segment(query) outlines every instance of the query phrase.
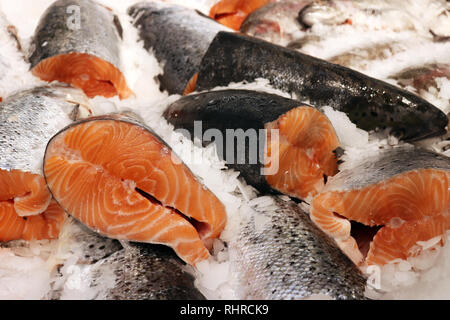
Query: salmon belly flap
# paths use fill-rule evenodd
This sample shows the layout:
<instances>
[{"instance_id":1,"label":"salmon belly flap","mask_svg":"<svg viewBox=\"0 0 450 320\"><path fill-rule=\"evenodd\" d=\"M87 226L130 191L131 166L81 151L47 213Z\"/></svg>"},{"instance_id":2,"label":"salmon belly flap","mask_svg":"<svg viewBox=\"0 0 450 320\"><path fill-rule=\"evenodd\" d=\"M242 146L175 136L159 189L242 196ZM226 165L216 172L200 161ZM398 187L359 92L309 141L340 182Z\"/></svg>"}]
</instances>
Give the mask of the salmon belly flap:
<instances>
[{"instance_id":1,"label":"salmon belly flap","mask_svg":"<svg viewBox=\"0 0 450 320\"><path fill-rule=\"evenodd\" d=\"M92 229L110 238L169 245L186 262L193 265L209 257L208 249L213 239L218 237L225 226L226 220L225 208L212 192L204 187L174 153L152 133L141 126L127 122L110 119L81 122L62 131L51 140L47 148L44 164L44 173L51 192L60 205L70 214Z\"/></svg>"},{"instance_id":2,"label":"salmon belly flap","mask_svg":"<svg viewBox=\"0 0 450 320\"><path fill-rule=\"evenodd\" d=\"M36 240L57 239L66 216L63 210L52 198L44 179L41 175L24 172L17 170L0 170L0 241L5 242L15 240Z\"/></svg>"},{"instance_id":3,"label":"salmon belly flap","mask_svg":"<svg viewBox=\"0 0 450 320\"><path fill-rule=\"evenodd\" d=\"M416 244L420 241L426 241L438 236L442 236L441 244L445 241L446 231L450 229L450 191L449 187L450 177L450 171L429 168L409 171L386 180L359 189L340 191L334 190L321 193L313 199L310 215L314 222L337 242L343 251L358 265L383 265L397 259L406 259L420 254L421 250ZM354 225L351 221L378 229L366 250L363 245L353 234Z\"/></svg>"}]
</instances>

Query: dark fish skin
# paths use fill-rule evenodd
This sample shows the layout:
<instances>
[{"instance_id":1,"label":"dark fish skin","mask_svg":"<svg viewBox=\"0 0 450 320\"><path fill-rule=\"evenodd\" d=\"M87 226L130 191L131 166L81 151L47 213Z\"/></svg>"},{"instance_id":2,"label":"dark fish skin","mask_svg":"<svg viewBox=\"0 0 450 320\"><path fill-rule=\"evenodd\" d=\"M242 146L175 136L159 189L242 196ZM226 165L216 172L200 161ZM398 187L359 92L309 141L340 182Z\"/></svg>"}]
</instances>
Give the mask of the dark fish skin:
<instances>
[{"instance_id":1,"label":"dark fish skin","mask_svg":"<svg viewBox=\"0 0 450 320\"><path fill-rule=\"evenodd\" d=\"M349 190L361 189L410 171L425 169L450 170L450 158L440 154L427 150L407 145L404 145L391 149L380 150L373 153L369 153L364 156L358 157L357 161L352 163L351 168L342 170L328 181L324 191L331 191L336 190L340 191Z\"/></svg>"},{"instance_id":2,"label":"dark fish skin","mask_svg":"<svg viewBox=\"0 0 450 320\"><path fill-rule=\"evenodd\" d=\"M115 287L111 289L106 295L106 299L111 300L205 300L205 298L194 285L194 277L184 270L185 265L181 260L177 258L174 252L168 248L156 245L132 244L130 248L126 248L113 254L99 262L93 270L94 278L93 284L95 285L95 274L102 273L102 267L113 268L116 279Z\"/></svg>"},{"instance_id":3,"label":"dark fish skin","mask_svg":"<svg viewBox=\"0 0 450 320\"><path fill-rule=\"evenodd\" d=\"M220 31L230 30L211 19L202 15L194 10L179 6L169 5L153 2L143 2L130 7L128 10L129 15L134 19L134 24L139 30L139 36L144 42L144 49L153 51L159 63L163 64L163 74L159 76L161 90L166 90L171 94L182 94L188 82L197 71L203 56L215 35Z\"/></svg>"},{"instance_id":4,"label":"dark fish skin","mask_svg":"<svg viewBox=\"0 0 450 320\"><path fill-rule=\"evenodd\" d=\"M411 141L445 134L448 120L444 113L434 106L423 99L407 91L368 76L348 68L330 63L290 49L275 45L265 41L239 34L220 32L212 42L202 61L197 82L196 91L203 91L219 86L225 86L232 82L246 81L251 82L258 78L264 78L269 80L272 86L295 95L297 99L307 102L316 107L330 106L347 114L352 122L361 128L368 131L377 129L392 128L391 133L404 140Z\"/></svg>"},{"instance_id":5,"label":"dark fish skin","mask_svg":"<svg viewBox=\"0 0 450 320\"><path fill-rule=\"evenodd\" d=\"M264 129L264 124L274 121L280 116L293 108L305 105L304 103L272 94L247 90L220 90L184 96L169 106L162 115L177 129L184 129L189 131L191 140L195 138L194 121L202 121L202 134L209 129L218 129L224 137L224 147L228 145L226 129L241 129L245 131L251 129ZM251 164L247 161L243 164L237 163L237 157L242 154L249 155L249 143L245 143L245 150L234 152L234 164L226 164L231 168L237 170L246 181L262 192L266 192L271 190L260 170L262 167L262 163ZM218 156L226 160L226 148L223 147L223 153ZM261 146L265 146L265 136L258 136L264 140L259 142ZM203 141L202 137L198 137L205 147L209 141Z\"/></svg>"},{"instance_id":6,"label":"dark fish skin","mask_svg":"<svg viewBox=\"0 0 450 320\"><path fill-rule=\"evenodd\" d=\"M30 48L29 60L32 68L43 60L57 55L71 53L84 53L92 55L102 59L112 64L120 70L120 52L119 48L120 38L120 31L114 21L114 14L104 7L91 0L58 0L49 7L42 16L36 29ZM71 6L77 6L80 11L80 23L79 28L69 22L76 23L76 20L71 21L71 17L75 15L75 11L70 11Z\"/></svg>"},{"instance_id":7,"label":"dark fish skin","mask_svg":"<svg viewBox=\"0 0 450 320\"><path fill-rule=\"evenodd\" d=\"M247 221L241 222L238 237L229 244L231 269L236 273L245 294L241 299L286 300L312 298L316 295L323 295L332 299L365 299L364 295L366 280L360 271L340 250L333 241L312 222L307 214L293 201L286 201L277 197L272 197L274 204L267 207L258 208L258 205L252 207L254 212ZM257 223L262 219L267 221L264 223Z\"/></svg>"}]
</instances>

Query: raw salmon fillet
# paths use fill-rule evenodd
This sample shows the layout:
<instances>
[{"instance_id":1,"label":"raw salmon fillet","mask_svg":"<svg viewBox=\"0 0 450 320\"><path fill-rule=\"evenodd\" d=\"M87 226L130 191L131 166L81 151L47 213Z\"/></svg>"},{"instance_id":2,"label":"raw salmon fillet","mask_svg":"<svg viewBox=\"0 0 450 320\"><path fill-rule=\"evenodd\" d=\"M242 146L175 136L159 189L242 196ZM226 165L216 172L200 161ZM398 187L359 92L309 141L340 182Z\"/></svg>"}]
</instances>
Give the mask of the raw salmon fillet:
<instances>
[{"instance_id":1,"label":"raw salmon fillet","mask_svg":"<svg viewBox=\"0 0 450 320\"><path fill-rule=\"evenodd\" d=\"M169 245L186 263L195 264L209 257L208 249L213 239L219 236L226 223L226 213L223 205L214 194L201 184L179 158L149 129L127 116L119 115L111 115L84 120L63 130L49 142L44 161L44 172L50 191L61 206L70 214L93 230L112 238Z\"/></svg>"},{"instance_id":2,"label":"raw salmon fillet","mask_svg":"<svg viewBox=\"0 0 450 320\"><path fill-rule=\"evenodd\" d=\"M445 236L446 231L450 229L450 159L432 152L410 147L399 147L391 150L381 151L373 157L364 157L350 170L343 170L330 180L324 191L313 199L310 215L312 219L319 227L336 240L346 254L358 265L383 265L395 259L404 259L421 254L416 245L417 241L426 241L438 236ZM351 220L367 226L379 228L371 242L367 252L353 235Z\"/></svg>"}]
</instances>

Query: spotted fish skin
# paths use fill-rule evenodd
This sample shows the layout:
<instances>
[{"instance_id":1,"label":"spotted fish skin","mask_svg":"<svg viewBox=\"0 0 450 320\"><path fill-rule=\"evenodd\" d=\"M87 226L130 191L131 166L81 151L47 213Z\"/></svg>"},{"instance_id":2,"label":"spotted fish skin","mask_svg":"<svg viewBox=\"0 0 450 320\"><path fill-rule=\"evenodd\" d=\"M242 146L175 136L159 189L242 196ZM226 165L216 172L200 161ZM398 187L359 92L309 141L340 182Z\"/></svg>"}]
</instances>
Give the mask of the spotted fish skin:
<instances>
[{"instance_id":1,"label":"spotted fish skin","mask_svg":"<svg viewBox=\"0 0 450 320\"><path fill-rule=\"evenodd\" d=\"M202 61L197 81L196 91L208 90L217 86L225 86L232 82L246 81L251 82L258 78L267 78L274 87L295 95L296 99L307 102L316 107L330 106L347 114L352 122L361 128L368 131L387 127L392 128L392 133L404 140L418 140L428 137L437 136L445 133L448 120L444 113L434 106L423 99L409 92L379 80L372 78L353 70L321 60L294 50L275 45L265 41L243 35L224 32L219 32L211 44Z\"/></svg>"},{"instance_id":2,"label":"spotted fish skin","mask_svg":"<svg viewBox=\"0 0 450 320\"><path fill-rule=\"evenodd\" d=\"M115 300L204 300L203 295L195 288L193 276L186 272L186 266L170 249L157 245L149 245L134 243L121 243L116 240L104 237L92 231L79 222L72 219L66 225L66 237L63 243L70 251L79 256L76 266L83 270L84 279L89 280L89 286L95 293L92 299ZM64 293L64 286L60 286L51 292L50 299L55 300L60 299ZM110 275L114 277L111 285L110 281Z\"/></svg>"},{"instance_id":3,"label":"spotted fish skin","mask_svg":"<svg viewBox=\"0 0 450 320\"><path fill-rule=\"evenodd\" d=\"M72 233L73 243L80 248L83 253L83 255L78 263L87 264L94 264L98 262L107 258L113 254L123 249L123 247L119 241L117 240L101 236L101 235L92 231L81 223L73 220L73 225L74 223L76 229Z\"/></svg>"},{"instance_id":4,"label":"spotted fish skin","mask_svg":"<svg viewBox=\"0 0 450 320\"><path fill-rule=\"evenodd\" d=\"M245 294L241 299L257 299L282 300L312 298L318 295L327 297L331 299L365 299L364 294L366 280L357 267L344 255L330 238L313 224L309 217L296 203L276 197L267 197L271 203L263 206L254 205L248 220L241 223L238 235L229 245L231 267L237 276Z\"/></svg>"},{"instance_id":5,"label":"spotted fish skin","mask_svg":"<svg viewBox=\"0 0 450 320\"><path fill-rule=\"evenodd\" d=\"M103 268L112 268L116 277L115 287L109 290L106 295L106 299L121 300L205 300L205 298L194 285L194 277L190 274L186 272L184 263L169 249L162 246L141 244L131 244L130 248L126 248L114 253L108 257L102 260L93 268L92 272L94 276L94 285L95 283L95 274L101 274Z\"/></svg>"},{"instance_id":6,"label":"spotted fish skin","mask_svg":"<svg viewBox=\"0 0 450 320\"><path fill-rule=\"evenodd\" d=\"M159 63L163 64L163 74L159 76L160 85L162 90L166 90L171 94L182 94L188 82L198 70L202 58L213 38L220 31L232 30L203 15L194 10L179 6L164 4L150 1L137 4L128 9L130 16L134 18L134 25L138 28L140 37L144 42L144 49L153 51Z\"/></svg>"},{"instance_id":7,"label":"spotted fish skin","mask_svg":"<svg viewBox=\"0 0 450 320\"><path fill-rule=\"evenodd\" d=\"M42 174L42 160L48 140L62 128L73 122L71 115L77 107L76 101L84 102L85 98L82 92L76 89L55 86L57 87L38 87L23 91L13 94L0 103L0 125L1 129L0 140L0 170L19 170L36 174Z\"/></svg>"}]
</instances>

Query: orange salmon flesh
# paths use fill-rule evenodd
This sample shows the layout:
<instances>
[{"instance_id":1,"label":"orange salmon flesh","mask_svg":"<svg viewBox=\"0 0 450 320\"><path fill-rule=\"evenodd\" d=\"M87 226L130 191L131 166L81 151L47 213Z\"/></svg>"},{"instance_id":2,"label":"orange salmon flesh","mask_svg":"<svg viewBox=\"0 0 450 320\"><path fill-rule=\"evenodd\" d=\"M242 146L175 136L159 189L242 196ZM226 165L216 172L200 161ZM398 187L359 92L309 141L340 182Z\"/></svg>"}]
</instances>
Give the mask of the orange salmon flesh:
<instances>
[{"instance_id":1,"label":"orange salmon flesh","mask_svg":"<svg viewBox=\"0 0 450 320\"><path fill-rule=\"evenodd\" d=\"M120 70L110 63L92 55L79 53L71 53L67 54L63 54L48 58L42 61L32 69L32 74L45 81L51 82L56 80L61 82L68 83L83 90L86 95L90 98L101 95L108 98L118 95L120 99L125 99L131 96L133 93L128 87L125 79Z\"/></svg>"},{"instance_id":2,"label":"orange salmon flesh","mask_svg":"<svg viewBox=\"0 0 450 320\"><path fill-rule=\"evenodd\" d=\"M62 225L66 216L64 212L51 197L44 179L41 175L27 173L17 170L5 171L7 170L0 170L0 241L5 242L15 240L35 240L54 239L58 237Z\"/></svg>"},{"instance_id":3,"label":"orange salmon flesh","mask_svg":"<svg viewBox=\"0 0 450 320\"><path fill-rule=\"evenodd\" d=\"M383 265L395 259L405 259L418 255L421 251L417 249L416 242L421 241L426 241L438 236L443 236L450 227L449 205L450 206L449 172L433 169L423 169L404 173L387 180L358 190L325 192L314 198L311 208L311 218L321 229L334 238L345 253L358 265ZM376 226L380 227L371 242L367 253L360 249L361 244L351 234L352 228L349 219L371 227Z\"/></svg>"},{"instance_id":4,"label":"orange salmon flesh","mask_svg":"<svg viewBox=\"0 0 450 320\"><path fill-rule=\"evenodd\" d=\"M138 125L123 121L111 120L94 120L80 123L69 128L54 137L48 146L44 162L44 172L49 187L56 200L67 212L92 229L110 238L169 245L186 262L193 265L200 261L207 259L210 255L208 249L213 239L218 237L226 224L226 213L223 204L195 178L191 171L159 140L147 130Z\"/></svg>"},{"instance_id":5,"label":"orange salmon flesh","mask_svg":"<svg viewBox=\"0 0 450 320\"><path fill-rule=\"evenodd\" d=\"M196 84L198 77L198 72L194 74L188 82L183 93L183 97L185 95L187 95L195 91Z\"/></svg>"},{"instance_id":6,"label":"orange salmon flesh","mask_svg":"<svg viewBox=\"0 0 450 320\"><path fill-rule=\"evenodd\" d=\"M259 8L264 6L270 2L270 0L221 0L212 7L211 7L209 16L218 22L230 28L238 31L246 18L251 13Z\"/></svg>"},{"instance_id":7,"label":"orange salmon flesh","mask_svg":"<svg viewBox=\"0 0 450 320\"><path fill-rule=\"evenodd\" d=\"M281 192L301 199L318 194L323 189L326 177L335 175L337 171L337 159L334 150L339 147L339 142L332 124L324 114L312 107L303 106L292 109L274 121L266 125L267 131L270 135L271 129L279 129L279 142L269 136L266 143L266 153L269 158L275 158L278 151L279 168L274 175L266 175L266 180L271 187ZM272 164L268 163L266 168Z\"/></svg>"}]
</instances>

